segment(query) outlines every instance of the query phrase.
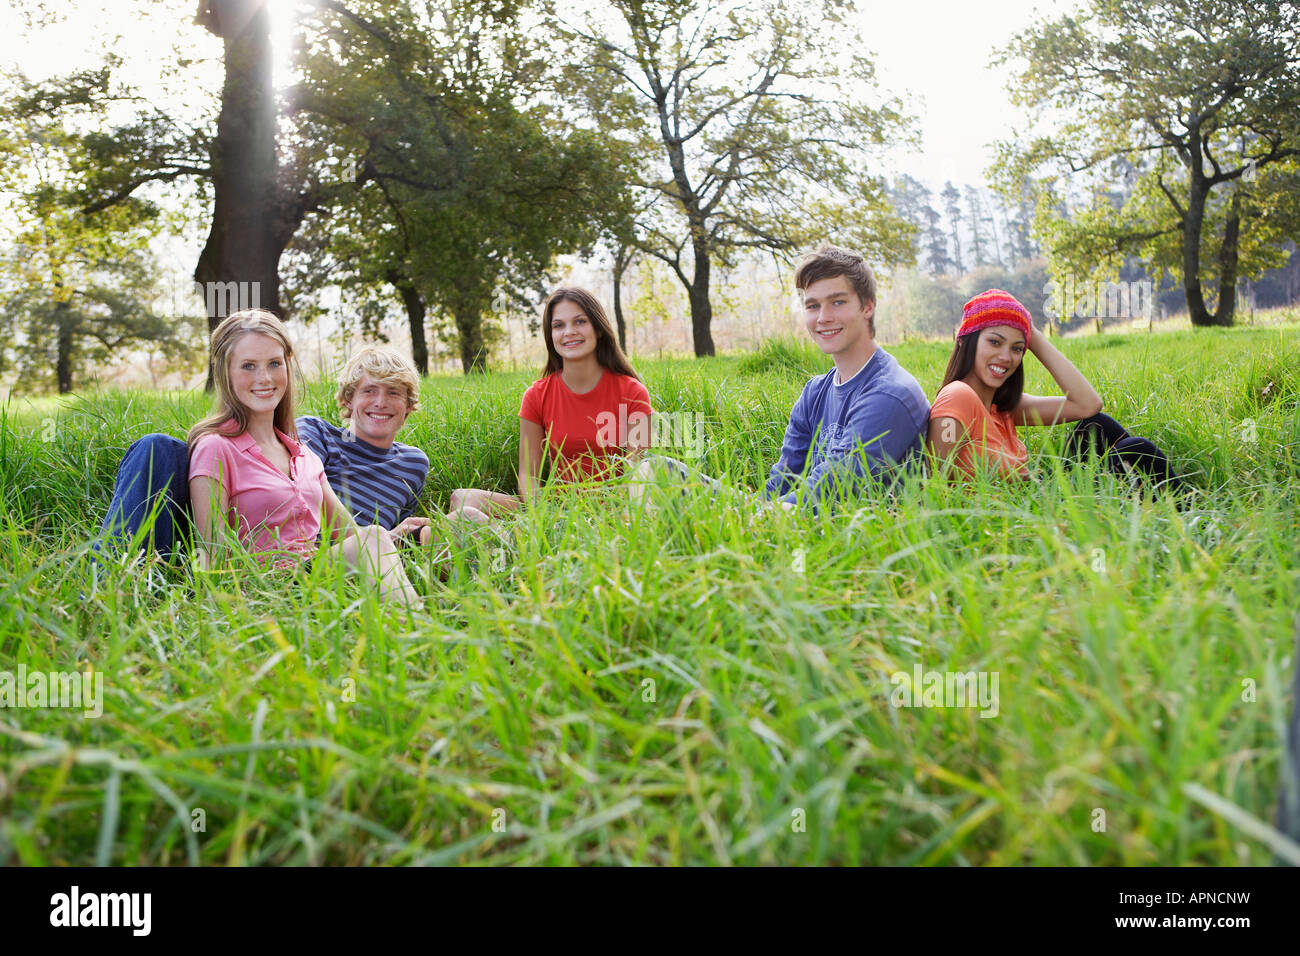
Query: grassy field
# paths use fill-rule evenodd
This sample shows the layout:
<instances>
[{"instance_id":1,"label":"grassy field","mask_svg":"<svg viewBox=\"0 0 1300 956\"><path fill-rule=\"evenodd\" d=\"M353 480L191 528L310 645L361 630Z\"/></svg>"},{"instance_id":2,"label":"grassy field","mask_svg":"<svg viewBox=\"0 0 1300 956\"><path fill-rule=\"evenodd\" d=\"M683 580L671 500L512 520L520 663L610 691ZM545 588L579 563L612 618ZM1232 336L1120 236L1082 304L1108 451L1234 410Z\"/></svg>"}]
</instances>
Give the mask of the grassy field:
<instances>
[{"instance_id":1,"label":"grassy field","mask_svg":"<svg viewBox=\"0 0 1300 956\"><path fill-rule=\"evenodd\" d=\"M116 569L90 594L84 551L107 505L118 459L131 440L155 429L179 435L208 408L205 396L131 393L9 403L0 422L0 670L93 671L104 675L103 717L49 707L0 710L0 864L802 863L871 864L1267 864L1289 848L1266 828L1276 815L1300 582L1300 327L1072 339L1065 348L1102 392L1109 414L1167 449L1200 491L1191 509L1142 498L1095 468L1062 469L1056 459L1066 428L1027 431L1034 479L963 487L914 480L891 502L868 501L835 517L752 516L691 491L648 514L627 508L619 491L544 501L495 535L461 536L447 585L430 585L429 611L413 622L378 605L326 561L304 578ZM804 378L829 366L811 346L773 344L751 357L638 364L659 410L701 414L707 431L702 470L760 488ZM403 437L431 455L427 508L444 508L450 488L473 485L513 490L519 396L532 375L430 379ZM894 707L897 672L997 672L997 716L969 707ZM908 342L892 350L933 398L949 347ZM311 383L301 411L331 414L329 383ZM1050 390L1035 363L1027 390Z\"/></svg>"}]
</instances>

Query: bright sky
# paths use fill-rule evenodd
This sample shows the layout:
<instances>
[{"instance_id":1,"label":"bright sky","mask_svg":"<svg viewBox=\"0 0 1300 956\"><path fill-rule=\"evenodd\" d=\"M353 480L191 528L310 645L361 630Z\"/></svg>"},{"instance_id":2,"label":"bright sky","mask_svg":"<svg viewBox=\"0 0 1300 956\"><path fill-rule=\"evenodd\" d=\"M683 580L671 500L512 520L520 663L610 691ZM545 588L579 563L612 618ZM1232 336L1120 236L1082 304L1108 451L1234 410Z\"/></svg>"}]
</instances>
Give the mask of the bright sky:
<instances>
[{"instance_id":1,"label":"bright sky","mask_svg":"<svg viewBox=\"0 0 1300 956\"><path fill-rule=\"evenodd\" d=\"M977 185L985 181L984 172L995 157L991 142L1010 137L1014 128L1025 125L1007 98L1006 83L1014 77L1009 67L996 71L988 67L991 54L1030 24L1044 18L1054 18L1079 6L1074 0L912 0L858 0L863 8L862 31L874 56L880 86L895 93L911 92L908 111L917 116L923 137L923 152L893 159L891 172L907 173L934 189L941 189L945 180Z\"/></svg>"},{"instance_id":2,"label":"bright sky","mask_svg":"<svg viewBox=\"0 0 1300 956\"><path fill-rule=\"evenodd\" d=\"M991 142L1009 135L1020 119L1006 97L1007 73L988 69L991 51L1041 15L1057 15L1078 5L1076 0L911 0L860 0L862 33L875 57L880 85L889 92L907 95L908 110L919 117L924 151L907 155L898 150L886 160L889 173L908 173L937 190L948 178L959 184L980 184L993 157ZM34 77L91 66L110 38L120 34L138 54L127 66L149 94L186 99L174 80L160 86L157 65L161 58L174 62L173 44L210 62L189 75L210 74L220 43L192 23L196 0L175 0L156 6L128 0L93 0L76 4L77 16L28 43L22 40L22 21L8 3L0 14L0 66L19 66ZM297 4L296 0L269 0L275 20L283 25Z\"/></svg>"}]
</instances>

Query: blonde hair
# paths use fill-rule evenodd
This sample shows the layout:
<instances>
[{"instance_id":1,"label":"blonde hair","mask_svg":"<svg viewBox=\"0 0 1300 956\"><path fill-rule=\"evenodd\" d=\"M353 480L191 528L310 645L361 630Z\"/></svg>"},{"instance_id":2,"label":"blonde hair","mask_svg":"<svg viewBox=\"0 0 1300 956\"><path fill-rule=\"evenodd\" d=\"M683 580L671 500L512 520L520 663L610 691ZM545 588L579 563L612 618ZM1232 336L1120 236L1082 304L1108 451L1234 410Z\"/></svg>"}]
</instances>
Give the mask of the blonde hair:
<instances>
[{"instance_id":1,"label":"blonde hair","mask_svg":"<svg viewBox=\"0 0 1300 956\"><path fill-rule=\"evenodd\" d=\"M405 388L408 415L419 409L419 377L412 363L393 348L382 346L367 346L359 351L348 362L340 374L338 390L336 396L342 419L346 424L351 418L349 405L353 400L356 389L365 374L381 385L397 385Z\"/></svg>"},{"instance_id":2,"label":"blonde hair","mask_svg":"<svg viewBox=\"0 0 1300 956\"><path fill-rule=\"evenodd\" d=\"M234 436L247 432L250 416L249 409L235 397L230 381L229 361L236 343L247 334L254 333L269 336L281 346L289 374L285 392L274 412L274 427L297 440L295 417L295 381L298 373L294 350L282 321L271 312L259 308L230 313L212 332L210 354L216 402L215 411L188 430L187 441L191 451L198 440L206 435L217 433Z\"/></svg>"}]
</instances>

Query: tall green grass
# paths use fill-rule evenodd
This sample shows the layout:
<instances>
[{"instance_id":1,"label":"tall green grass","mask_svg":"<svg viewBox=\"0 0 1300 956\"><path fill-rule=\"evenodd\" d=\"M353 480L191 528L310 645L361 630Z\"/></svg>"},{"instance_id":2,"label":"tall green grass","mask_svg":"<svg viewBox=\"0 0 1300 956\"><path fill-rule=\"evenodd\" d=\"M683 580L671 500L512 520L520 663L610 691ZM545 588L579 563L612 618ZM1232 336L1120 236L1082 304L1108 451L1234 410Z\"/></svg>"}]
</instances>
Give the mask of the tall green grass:
<instances>
[{"instance_id":1,"label":"tall green grass","mask_svg":"<svg viewBox=\"0 0 1300 956\"><path fill-rule=\"evenodd\" d=\"M1276 808L1300 574L1300 329L1285 327L1071 341L1066 346L1122 423L1164 446L1199 489L1191 509L1140 496L1096 467L1062 468L1057 458L1066 429L1026 430L1034 478L960 486L912 479L889 501L865 500L835 516L768 515L710 500L701 487L662 489L647 512L627 508L622 489L551 496L495 533L456 532L451 568L431 569L428 554L407 558L430 603L415 621L385 609L327 560L300 577L116 567L91 589L84 550L109 501L115 467L132 439L154 430L180 435L208 409L204 395L92 394L63 403L12 401L0 414L0 670L95 670L106 675L103 718L53 708L0 710L0 864L214 864L511 863L1264 864L1288 846L1250 833L1199 797L1201 787L1266 823ZM812 345L782 342L740 359L638 363L658 409L702 414L708 435L701 470L761 488L804 378L829 366ZM401 437L426 449L433 463L424 504L433 513L459 485L513 490L518 401L530 374L426 380L422 404ZM891 707L892 673L925 670L999 672L999 710ZM934 397L948 347L909 342L891 350ZM301 411L332 415L330 382L308 384ZM1042 369L1031 366L1027 390L1051 391Z\"/></svg>"}]
</instances>

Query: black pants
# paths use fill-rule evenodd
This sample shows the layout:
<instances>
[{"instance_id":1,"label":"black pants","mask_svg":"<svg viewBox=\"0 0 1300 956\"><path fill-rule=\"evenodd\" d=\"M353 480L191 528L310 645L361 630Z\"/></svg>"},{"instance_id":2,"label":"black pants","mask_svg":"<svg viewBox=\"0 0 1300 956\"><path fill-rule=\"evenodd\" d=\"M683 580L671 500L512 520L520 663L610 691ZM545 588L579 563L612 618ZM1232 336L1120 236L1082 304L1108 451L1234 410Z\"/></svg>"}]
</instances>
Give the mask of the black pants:
<instances>
[{"instance_id":1,"label":"black pants","mask_svg":"<svg viewBox=\"0 0 1300 956\"><path fill-rule=\"evenodd\" d=\"M1104 414L1098 414L1077 423L1067 442L1066 457L1079 462L1091 455L1099 455L1111 470L1124 477L1135 477L1155 488L1179 495L1187 490L1185 483L1173 470L1164 452L1148 439L1132 436L1114 419Z\"/></svg>"}]
</instances>

